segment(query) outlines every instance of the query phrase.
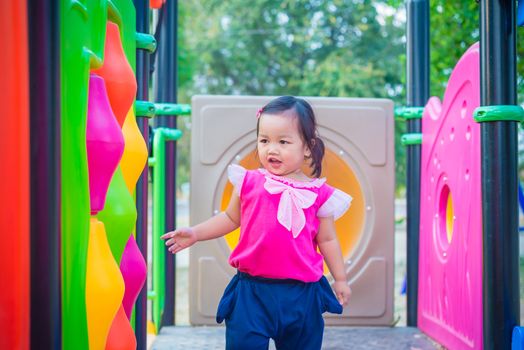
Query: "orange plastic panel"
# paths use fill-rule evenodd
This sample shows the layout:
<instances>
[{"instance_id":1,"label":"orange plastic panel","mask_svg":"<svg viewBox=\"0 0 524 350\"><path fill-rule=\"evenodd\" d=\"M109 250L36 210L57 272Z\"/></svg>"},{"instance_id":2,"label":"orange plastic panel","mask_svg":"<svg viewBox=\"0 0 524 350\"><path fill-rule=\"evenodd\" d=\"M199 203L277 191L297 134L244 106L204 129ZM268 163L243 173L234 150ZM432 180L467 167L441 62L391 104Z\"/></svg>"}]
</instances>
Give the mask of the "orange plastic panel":
<instances>
[{"instance_id":1,"label":"orange plastic panel","mask_svg":"<svg viewBox=\"0 0 524 350\"><path fill-rule=\"evenodd\" d=\"M0 233L4 239L0 247L0 311L0 349L20 349L24 350L29 348L29 186L29 122L28 73L27 12L26 1L0 1L0 45L3 49L0 58L0 66L4 68L0 78L0 84L3 88L1 104L4 109L2 121L2 137L0 137L0 165L3 170L0 181Z\"/></svg>"},{"instance_id":2,"label":"orange plastic panel","mask_svg":"<svg viewBox=\"0 0 524 350\"><path fill-rule=\"evenodd\" d=\"M160 9L162 7L166 0L150 0L150 8L155 9Z\"/></svg>"},{"instance_id":3,"label":"orange plastic panel","mask_svg":"<svg viewBox=\"0 0 524 350\"><path fill-rule=\"evenodd\" d=\"M123 48L119 27L114 23L107 21L107 33L104 56L104 65L99 69L93 70L92 72L104 78L108 97L115 116L120 126L122 127L126 118L128 112L133 103L137 89L137 85L133 70L128 61Z\"/></svg>"},{"instance_id":4,"label":"orange plastic panel","mask_svg":"<svg viewBox=\"0 0 524 350\"><path fill-rule=\"evenodd\" d=\"M120 307L114 319L108 335L105 350L134 350L137 348L137 344L134 332L132 328L122 305Z\"/></svg>"}]
</instances>

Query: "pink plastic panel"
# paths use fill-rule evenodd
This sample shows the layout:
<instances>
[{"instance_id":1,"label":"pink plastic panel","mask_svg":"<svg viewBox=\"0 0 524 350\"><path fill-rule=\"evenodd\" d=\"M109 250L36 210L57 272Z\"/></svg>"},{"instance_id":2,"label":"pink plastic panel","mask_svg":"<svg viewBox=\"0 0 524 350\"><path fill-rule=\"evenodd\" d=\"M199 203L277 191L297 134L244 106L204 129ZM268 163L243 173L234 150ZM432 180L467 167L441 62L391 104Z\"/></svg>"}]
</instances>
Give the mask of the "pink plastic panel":
<instances>
[{"instance_id":1,"label":"pink plastic panel","mask_svg":"<svg viewBox=\"0 0 524 350\"><path fill-rule=\"evenodd\" d=\"M461 58L452 73L442 102L433 96L425 107L422 124L423 135L421 173L421 197L418 325L421 330L449 349L482 349L482 238L480 170L480 127L473 119L473 110L480 105L479 46L475 43Z\"/></svg>"}]
</instances>

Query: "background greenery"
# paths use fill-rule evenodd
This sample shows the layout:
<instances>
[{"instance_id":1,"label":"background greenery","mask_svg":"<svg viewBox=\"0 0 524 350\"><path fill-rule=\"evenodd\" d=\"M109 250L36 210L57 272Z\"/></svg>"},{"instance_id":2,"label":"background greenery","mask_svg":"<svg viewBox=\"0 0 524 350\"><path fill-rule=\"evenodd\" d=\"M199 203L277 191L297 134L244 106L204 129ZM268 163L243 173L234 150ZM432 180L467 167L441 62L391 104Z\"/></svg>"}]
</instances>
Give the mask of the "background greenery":
<instances>
[{"instance_id":1,"label":"background greenery","mask_svg":"<svg viewBox=\"0 0 524 350\"><path fill-rule=\"evenodd\" d=\"M226 0L188 0L179 2L179 102L190 103L192 94L300 95L305 96L382 97L391 98L399 107L405 103L405 68L406 64L405 43L405 6L402 0L379 1L361 0ZM442 97L448 79L453 67L464 51L479 39L478 19L479 5L474 1L455 1L430 0L431 80L430 95ZM179 184L187 182L189 175L189 137L182 137L179 155ZM397 141L396 152L397 193L402 196L405 180L405 150ZM179 127L189 135L190 118L179 117ZM404 122L396 123L396 140L405 131ZM523 82L519 77L519 96L523 96ZM519 57L524 53L519 45Z\"/></svg>"}]
</instances>

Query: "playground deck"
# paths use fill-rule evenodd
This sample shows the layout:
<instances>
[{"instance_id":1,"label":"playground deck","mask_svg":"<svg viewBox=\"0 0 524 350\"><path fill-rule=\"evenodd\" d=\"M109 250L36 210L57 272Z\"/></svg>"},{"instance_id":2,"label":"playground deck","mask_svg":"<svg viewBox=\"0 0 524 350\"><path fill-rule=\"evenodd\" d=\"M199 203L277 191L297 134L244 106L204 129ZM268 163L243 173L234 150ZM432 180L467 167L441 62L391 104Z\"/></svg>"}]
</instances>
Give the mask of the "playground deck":
<instances>
[{"instance_id":1,"label":"playground deck","mask_svg":"<svg viewBox=\"0 0 524 350\"><path fill-rule=\"evenodd\" d=\"M329 350L349 349L356 350L406 350L425 350L444 349L439 345L435 343L416 328L406 327L327 327L324 334L324 340L322 349ZM225 349L225 327L200 327L179 326L175 327L164 327L154 341L150 350L176 350L181 349L204 350ZM276 349L271 342L269 349Z\"/></svg>"}]
</instances>

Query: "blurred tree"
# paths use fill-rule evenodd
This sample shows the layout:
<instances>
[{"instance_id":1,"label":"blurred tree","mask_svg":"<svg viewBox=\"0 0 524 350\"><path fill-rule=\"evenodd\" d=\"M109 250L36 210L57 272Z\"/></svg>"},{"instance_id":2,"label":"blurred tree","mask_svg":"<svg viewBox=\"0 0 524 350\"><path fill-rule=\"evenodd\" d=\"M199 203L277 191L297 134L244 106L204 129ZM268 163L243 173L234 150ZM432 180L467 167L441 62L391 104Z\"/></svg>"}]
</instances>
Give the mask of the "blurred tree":
<instances>
[{"instance_id":1,"label":"blurred tree","mask_svg":"<svg viewBox=\"0 0 524 350\"><path fill-rule=\"evenodd\" d=\"M192 33L188 49L198 52L193 82L187 89L188 97L195 93L243 94L260 95L283 95L364 96L402 98L402 80L404 68L400 57L404 52L404 24L400 22L393 24L391 17L378 13L375 5L381 2L367 0L351 1L333 0L329 1L309 0L282 1L262 0L251 1L248 6L245 1L194 0L184 2L183 6L191 7L192 19L185 30Z\"/></svg>"},{"instance_id":2,"label":"blurred tree","mask_svg":"<svg viewBox=\"0 0 524 350\"><path fill-rule=\"evenodd\" d=\"M193 12L192 3L189 2L179 7L178 38L179 51L178 49L178 82L179 89L178 93L179 97L179 103L190 103L186 92L188 86L191 86L197 65L192 63L198 61L198 54L196 50L190 48L191 33L190 24L193 19ZM177 159L177 189L180 190L182 184L189 182L190 172L190 155L189 151L190 143L190 126L189 117L185 116L180 116L177 120L177 128L182 131L184 136L177 142L178 146Z\"/></svg>"}]
</instances>

